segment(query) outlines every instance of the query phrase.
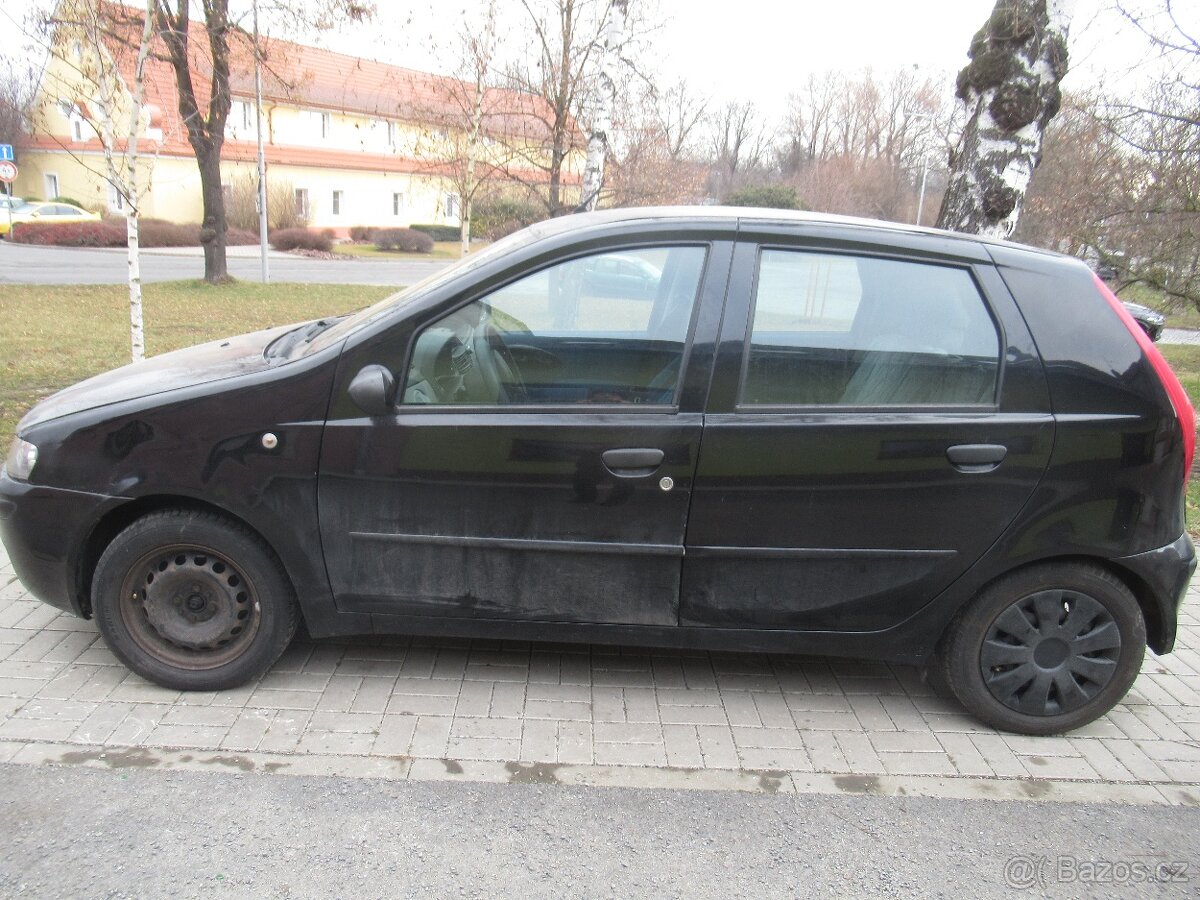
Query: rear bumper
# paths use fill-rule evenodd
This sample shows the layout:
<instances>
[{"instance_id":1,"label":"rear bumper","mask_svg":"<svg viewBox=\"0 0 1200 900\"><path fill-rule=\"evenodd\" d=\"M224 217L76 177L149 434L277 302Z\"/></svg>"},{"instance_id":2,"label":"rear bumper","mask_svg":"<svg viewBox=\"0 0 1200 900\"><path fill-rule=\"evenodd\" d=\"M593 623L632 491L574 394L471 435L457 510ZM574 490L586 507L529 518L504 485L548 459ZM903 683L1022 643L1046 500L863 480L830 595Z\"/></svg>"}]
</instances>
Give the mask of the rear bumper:
<instances>
[{"instance_id":1,"label":"rear bumper","mask_svg":"<svg viewBox=\"0 0 1200 900\"><path fill-rule=\"evenodd\" d=\"M1174 542L1158 549L1112 560L1113 563L1133 573L1140 582L1139 600L1152 612L1147 617L1148 644L1154 652L1161 655L1173 650L1178 628L1178 614L1197 564L1196 548L1188 534L1184 533Z\"/></svg>"},{"instance_id":2,"label":"rear bumper","mask_svg":"<svg viewBox=\"0 0 1200 900\"><path fill-rule=\"evenodd\" d=\"M53 606L83 616L81 587L78 583L79 560L92 526L108 510L122 502L121 498L46 487L14 480L0 469L0 536L19 579L34 597Z\"/></svg>"}]
</instances>

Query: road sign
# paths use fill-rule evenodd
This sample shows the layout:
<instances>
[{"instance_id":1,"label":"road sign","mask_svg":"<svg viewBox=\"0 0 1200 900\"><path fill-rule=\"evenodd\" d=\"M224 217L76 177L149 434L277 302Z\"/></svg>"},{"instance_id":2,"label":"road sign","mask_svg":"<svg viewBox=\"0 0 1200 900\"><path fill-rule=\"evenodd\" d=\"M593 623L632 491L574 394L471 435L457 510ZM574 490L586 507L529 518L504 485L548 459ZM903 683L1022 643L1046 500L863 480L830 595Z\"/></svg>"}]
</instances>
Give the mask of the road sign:
<instances>
[{"instance_id":1,"label":"road sign","mask_svg":"<svg viewBox=\"0 0 1200 900\"><path fill-rule=\"evenodd\" d=\"M0 162L0 182L9 183L14 182L18 174L18 169L16 165L9 161L5 160Z\"/></svg>"},{"instance_id":2,"label":"road sign","mask_svg":"<svg viewBox=\"0 0 1200 900\"><path fill-rule=\"evenodd\" d=\"M0 161L13 161L15 157L14 156L13 146L10 144L0 144Z\"/></svg>"}]
</instances>

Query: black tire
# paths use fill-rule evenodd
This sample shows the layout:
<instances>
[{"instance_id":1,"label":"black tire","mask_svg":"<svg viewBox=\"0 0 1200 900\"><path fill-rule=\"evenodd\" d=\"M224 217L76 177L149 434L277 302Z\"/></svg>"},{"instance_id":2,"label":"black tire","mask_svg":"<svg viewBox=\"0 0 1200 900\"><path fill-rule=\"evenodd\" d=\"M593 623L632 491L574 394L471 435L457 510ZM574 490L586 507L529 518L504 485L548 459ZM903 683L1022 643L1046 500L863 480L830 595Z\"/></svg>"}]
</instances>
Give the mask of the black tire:
<instances>
[{"instance_id":1,"label":"black tire","mask_svg":"<svg viewBox=\"0 0 1200 900\"><path fill-rule=\"evenodd\" d=\"M939 655L937 677L970 712L984 722L1002 730L1031 735L1045 735L1072 731L1104 715L1125 696L1140 670L1146 647L1146 629L1141 609L1128 587L1111 573L1093 564L1059 562L1025 569L994 582L959 613L949 627Z\"/></svg>"},{"instance_id":2,"label":"black tire","mask_svg":"<svg viewBox=\"0 0 1200 900\"><path fill-rule=\"evenodd\" d=\"M240 524L213 513L179 509L154 512L134 522L115 537L98 562L92 581L93 614L109 647L131 670L162 686L178 690L213 691L236 687L262 674L278 660L297 630L299 614L294 592L280 562L262 539Z\"/></svg>"}]
</instances>

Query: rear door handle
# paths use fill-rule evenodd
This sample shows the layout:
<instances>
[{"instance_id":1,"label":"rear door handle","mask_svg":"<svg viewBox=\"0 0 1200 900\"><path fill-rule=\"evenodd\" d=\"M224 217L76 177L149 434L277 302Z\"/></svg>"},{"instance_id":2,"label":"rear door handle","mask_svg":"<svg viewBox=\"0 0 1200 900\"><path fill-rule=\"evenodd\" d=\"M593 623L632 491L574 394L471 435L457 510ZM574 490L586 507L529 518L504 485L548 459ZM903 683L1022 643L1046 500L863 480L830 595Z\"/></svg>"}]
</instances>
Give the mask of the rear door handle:
<instances>
[{"instance_id":1,"label":"rear door handle","mask_svg":"<svg viewBox=\"0 0 1200 900\"><path fill-rule=\"evenodd\" d=\"M950 463L958 470L965 473L980 473L994 470L1007 456L1007 447L1000 444L964 444L949 447L946 451L946 455Z\"/></svg>"},{"instance_id":2,"label":"rear door handle","mask_svg":"<svg viewBox=\"0 0 1200 900\"><path fill-rule=\"evenodd\" d=\"M661 449L647 448L624 448L607 450L602 455L602 459L607 469L615 476L625 478L645 477L654 473L664 460L664 453Z\"/></svg>"}]
</instances>

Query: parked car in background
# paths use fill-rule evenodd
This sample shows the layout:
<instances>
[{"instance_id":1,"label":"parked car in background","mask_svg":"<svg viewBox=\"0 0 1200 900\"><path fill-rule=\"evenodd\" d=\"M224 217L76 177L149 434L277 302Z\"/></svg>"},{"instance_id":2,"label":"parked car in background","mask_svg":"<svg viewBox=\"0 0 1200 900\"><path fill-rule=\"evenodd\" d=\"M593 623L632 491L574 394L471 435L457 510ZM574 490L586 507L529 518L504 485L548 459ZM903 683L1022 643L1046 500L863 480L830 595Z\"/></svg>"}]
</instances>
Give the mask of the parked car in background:
<instances>
[{"instance_id":1,"label":"parked car in background","mask_svg":"<svg viewBox=\"0 0 1200 900\"><path fill-rule=\"evenodd\" d=\"M67 223L91 221L99 221L102 217L97 213L90 212L72 204L57 202L29 202L13 209L11 213L11 227L15 230L20 224L33 222L46 223ZM10 215L0 215L0 236L8 236L10 229Z\"/></svg>"},{"instance_id":2,"label":"parked car in background","mask_svg":"<svg viewBox=\"0 0 1200 900\"><path fill-rule=\"evenodd\" d=\"M1197 560L1184 523L1184 491L1197 439L1192 405L1160 353L1112 292L1079 261L1045 251L909 226L770 210L694 208L624 210L563 217L521 231L362 312L211 342L128 366L75 385L40 403L21 421L0 481L0 532L17 574L36 598L95 620L113 652L140 675L175 689L218 691L257 677L279 658L302 618L312 636L395 633L844 655L924 666L984 723L1029 735L1068 731L1096 719L1126 695L1148 646L1161 655L1174 647L1179 608Z\"/></svg>"},{"instance_id":3,"label":"parked car in background","mask_svg":"<svg viewBox=\"0 0 1200 900\"><path fill-rule=\"evenodd\" d=\"M1159 341L1166 322L1165 317L1160 313L1144 305L1128 301L1122 301L1125 308L1153 341Z\"/></svg>"},{"instance_id":4,"label":"parked car in background","mask_svg":"<svg viewBox=\"0 0 1200 900\"><path fill-rule=\"evenodd\" d=\"M10 209L15 209L24 205L26 201L22 197L13 196L11 197L0 191L0 212L7 222L7 211Z\"/></svg>"}]
</instances>

